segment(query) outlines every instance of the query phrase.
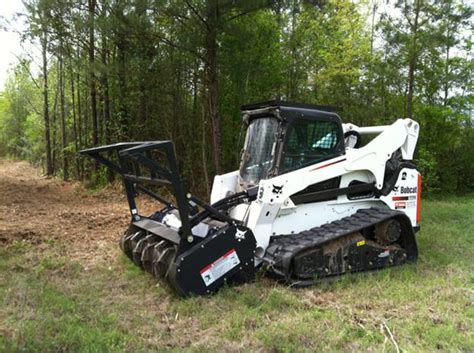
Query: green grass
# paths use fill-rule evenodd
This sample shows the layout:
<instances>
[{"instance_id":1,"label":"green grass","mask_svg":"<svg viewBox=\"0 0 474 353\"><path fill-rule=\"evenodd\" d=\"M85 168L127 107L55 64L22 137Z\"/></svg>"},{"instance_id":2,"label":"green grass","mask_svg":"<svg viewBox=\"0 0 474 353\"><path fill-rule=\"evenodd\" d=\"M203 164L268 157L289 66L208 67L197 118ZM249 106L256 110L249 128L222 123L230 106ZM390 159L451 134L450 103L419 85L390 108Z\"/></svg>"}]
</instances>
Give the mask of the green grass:
<instances>
[{"instance_id":1,"label":"green grass","mask_svg":"<svg viewBox=\"0 0 474 353\"><path fill-rule=\"evenodd\" d=\"M63 255L65 244L50 242L36 246L18 243L0 249L0 352L17 351L37 352L58 351L84 352L151 351L266 351L270 352L331 351L396 352L396 345L402 352L474 351L473 267L474 249L474 196L425 201L422 210L422 231L418 233L419 259L417 264L356 276L347 276L333 283L326 283L304 290L286 288L262 276L256 282L233 288L225 288L212 298L178 299L169 289L138 269L117 250L117 259L107 266L88 269Z\"/></svg>"}]
</instances>

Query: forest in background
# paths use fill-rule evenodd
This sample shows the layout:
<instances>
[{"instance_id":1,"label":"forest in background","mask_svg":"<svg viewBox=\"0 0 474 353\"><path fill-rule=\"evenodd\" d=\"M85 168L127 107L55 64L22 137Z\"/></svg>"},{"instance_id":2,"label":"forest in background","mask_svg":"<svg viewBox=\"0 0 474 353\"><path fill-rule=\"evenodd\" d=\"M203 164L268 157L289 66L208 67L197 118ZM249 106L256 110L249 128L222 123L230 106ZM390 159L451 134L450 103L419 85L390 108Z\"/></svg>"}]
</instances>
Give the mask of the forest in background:
<instances>
[{"instance_id":1,"label":"forest in background","mask_svg":"<svg viewBox=\"0 0 474 353\"><path fill-rule=\"evenodd\" d=\"M214 174L236 169L242 142L240 108L242 104L273 99L340 106L343 121L361 125L388 124L399 118L413 118L421 124L421 131L415 158L423 174L424 191L461 193L474 190L474 135L472 109L473 102L472 7L461 0L360 1L334 0L167 0L24 0L25 12L17 15L26 25L21 37L29 49L20 56L0 96L0 156L14 156L42 165L45 174L103 184L113 176L76 154L80 149L122 141L170 139L174 141L181 169L191 189L207 194Z\"/></svg>"}]
</instances>

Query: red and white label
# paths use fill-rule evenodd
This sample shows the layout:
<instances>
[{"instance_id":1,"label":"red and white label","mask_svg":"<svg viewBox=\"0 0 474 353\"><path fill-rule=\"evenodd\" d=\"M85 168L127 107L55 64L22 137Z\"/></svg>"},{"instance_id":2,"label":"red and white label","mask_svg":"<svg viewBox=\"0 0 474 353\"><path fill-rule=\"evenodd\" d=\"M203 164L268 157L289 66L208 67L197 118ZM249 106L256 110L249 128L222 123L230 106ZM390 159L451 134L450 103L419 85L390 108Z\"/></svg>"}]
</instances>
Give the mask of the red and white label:
<instances>
[{"instance_id":1,"label":"red and white label","mask_svg":"<svg viewBox=\"0 0 474 353\"><path fill-rule=\"evenodd\" d=\"M406 204L408 203L404 202L395 202L395 209L406 209Z\"/></svg>"},{"instance_id":2,"label":"red and white label","mask_svg":"<svg viewBox=\"0 0 474 353\"><path fill-rule=\"evenodd\" d=\"M225 274L240 264L240 261L236 252L235 249L232 249L212 263L207 266L200 271L201 276L206 286L210 285Z\"/></svg>"}]
</instances>

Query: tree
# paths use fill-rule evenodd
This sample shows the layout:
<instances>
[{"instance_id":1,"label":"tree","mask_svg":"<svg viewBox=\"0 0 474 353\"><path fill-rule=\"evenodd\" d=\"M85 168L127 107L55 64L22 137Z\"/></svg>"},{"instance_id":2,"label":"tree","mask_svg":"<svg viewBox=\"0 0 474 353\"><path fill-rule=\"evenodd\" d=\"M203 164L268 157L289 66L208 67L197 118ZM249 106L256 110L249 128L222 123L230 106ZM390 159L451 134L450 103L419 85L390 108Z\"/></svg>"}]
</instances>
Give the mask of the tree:
<instances>
[{"instance_id":1,"label":"tree","mask_svg":"<svg viewBox=\"0 0 474 353\"><path fill-rule=\"evenodd\" d=\"M30 26L27 35L34 39L39 39L41 47L42 62L43 98L44 137L45 141L46 167L46 174L49 176L53 175L54 166L53 166L51 142L49 106L48 66L48 59L49 33L48 27L50 22L51 2L50 0L32 0L29 2L24 2L27 11L26 15Z\"/></svg>"},{"instance_id":2,"label":"tree","mask_svg":"<svg viewBox=\"0 0 474 353\"><path fill-rule=\"evenodd\" d=\"M23 36L40 51L25 54L28 60L22 60L10 80L0 113L0 151L36 161L44 161L46 173L87 180L100 184L112 179L110 174L84 158L76 157L75 167L71 169L71 157L83 148L128 140L170 139L174 141L180 168L190 187L202 195L208 194L213 173L234 170L238 166L243 129L239 108L242 104L278 98L311 103L336 105L342 108L342 118L360 125L391 124L396 118L411 116L422 124L417 159L427 182L425 189L448 189L447 183L457 191L471 184L472 160L462 152L471 147L472 129L472 61L470 57L469 20L473 12L459 0L402 0L382 6L376 1L369 4L344 0L319 1L309 0L270 1L192 0L159 2L146 0L89 0L85 2L70 0L28 0L25 16L29 24ZM456 170L456 178L448 173Z\"/></svg>"}]
</instances>

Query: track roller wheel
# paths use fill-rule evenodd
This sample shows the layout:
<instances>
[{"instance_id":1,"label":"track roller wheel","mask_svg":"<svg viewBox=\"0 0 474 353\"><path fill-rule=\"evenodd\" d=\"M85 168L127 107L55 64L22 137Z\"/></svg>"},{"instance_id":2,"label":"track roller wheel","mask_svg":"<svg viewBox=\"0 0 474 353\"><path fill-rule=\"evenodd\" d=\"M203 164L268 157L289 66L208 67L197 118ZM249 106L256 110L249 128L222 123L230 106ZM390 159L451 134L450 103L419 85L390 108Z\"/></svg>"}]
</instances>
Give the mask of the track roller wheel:
<instances>
[{"instance_id":1,"label":"track roller wheel","mask_svg":"<svg viewBox=\"0 0 474 353\"><path fill-rule=\"evenodd\" d=\"M401 225L397 220L393 219L388 220L380 223L375 226L375 236L378 242L383 245L387 245L392 244L399 240L401 235Z\"/></svg>"}]
</instances>

